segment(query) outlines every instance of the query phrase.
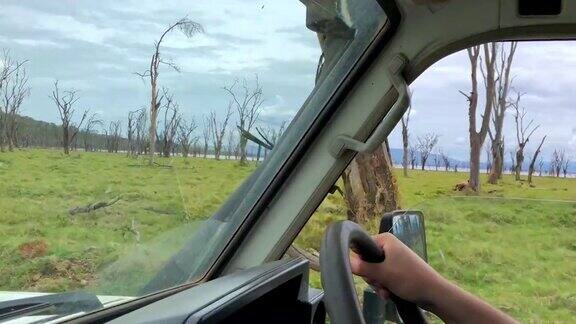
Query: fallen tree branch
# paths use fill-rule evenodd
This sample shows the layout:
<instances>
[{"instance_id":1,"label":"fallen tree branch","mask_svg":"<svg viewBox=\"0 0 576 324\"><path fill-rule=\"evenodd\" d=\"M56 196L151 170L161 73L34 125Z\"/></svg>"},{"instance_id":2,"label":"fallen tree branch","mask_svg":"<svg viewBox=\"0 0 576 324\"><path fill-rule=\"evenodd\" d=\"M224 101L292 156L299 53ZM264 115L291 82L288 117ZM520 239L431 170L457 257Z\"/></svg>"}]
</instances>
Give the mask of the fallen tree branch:
<instances>
[{"instance_id":1,"label":"fallen tree branch","mask_svg":"<svg viewBox=\"0 0 576 324\"><path fill-rule=\"evenodd\" d=\"M108 201L102 201L94 203L84 206L75 207L70 209L69 212L70 215L73 215L81 213L88 213L96 210L102 208L110 206L114 204L120 200L120 196L118 196Z\"/></svg>"},{"instance_id":2,"label":"fallen tree branch","mask_svg":"<svg viewBox=\"0 0 576 324\"><path fill-rule=\"evenodd\" d=\"M306 251L300 248L293 244L287 249L286 253L287 255L293 258L303 257L309 261L309 265L310 269L317 271L320 271L319 257L316 255L312 253Z\"/></svg>"},{"instance_id":3,"label":"fallen tree branch","mask_svg":"<svg viewBox=\"0 0 576 324\"><path fill-rule=\"evenodd\" d=\"M160 164L156 162L154 162L154 166L155 165L159 167L167 168L171 168L174 166L170 165Z\"/></svg>"}]
</instances>

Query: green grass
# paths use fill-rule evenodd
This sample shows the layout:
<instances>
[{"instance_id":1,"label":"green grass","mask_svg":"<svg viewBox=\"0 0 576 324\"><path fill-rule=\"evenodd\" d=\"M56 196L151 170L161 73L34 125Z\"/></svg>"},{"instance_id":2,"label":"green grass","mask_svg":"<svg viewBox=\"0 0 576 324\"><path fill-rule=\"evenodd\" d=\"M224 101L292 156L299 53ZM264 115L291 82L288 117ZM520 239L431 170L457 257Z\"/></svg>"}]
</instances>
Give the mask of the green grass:
<instances>
[{"instance_id":1,"label":"green grass","mask_svg":"<svg viewBox=\"0 0 576 324\"><path fill-rule=\"evenodd\" d=\"M57 151L47 150L34 150L0 154L0 290L43 291L59 291L86 287L97 281L100 274L109 275L115 271L106 268L122 255L144 249L140 253L143 267L133 267L150 273L181 245L184 235L180 231L184 228L188 237L198 222L210 216L252 170L254 166L242 167L231 161L216 161L200 159L157 159L163 166L148 167L146 159L136 159L117 154L97 153L73 153L68 157ZM89 213L69 216L68 209L117 197L122 197L115 205ZM46 242L47 252L37 257L22 257L21 245L37 241ZM133 220L142 244L137 244L135 235L131 230ZM146 278L134 274L136 278L143 282ZM155 242L153 247L147 246L148 242Z\"/></svg>"},{"instance_id":2,"label":"green grass","mask_svg":"<svg viewBox=\"0 0 576 324\"><path fill-rule=\"evenodd\" d=\"M576 316L576 179L536 178L534 189L506 175L500 185L484 185L482 196L470 195L452 191L453 186L467 178L467 174L455 173L411 171L409 178L402 177L398 171L397 177L400 187L403 207L423 210L426 220L429 262L444 276L524 322L571 322ZM318 250L321 236L327 223L345 218L343 199L337 194L328 196L296 241L302 246ZM365 225L373 233L377 231L377 220ZM319 286L319 274L312 273L312 285Z\"/></svg>"},{"instance_id":3,"label":"green grass","mask_svg":"<svg viewBox=\"0 0 576 324\"><path fill-rule=\"evenodd\" d=\"M29 291L58 291L85 288L107 293L134 293L194 231L197 225L218 208L255 166L239 167L235 161L173 158L157 160L165 166L147 167L147 160L106 153L73 153L69 158L53 150L33 150L0 154L0 290ZM483 195L477 196L454 192L453 186L467 178L465 173L411 171L409 179L397 174L403 208L423 209L426 218L429 262L443 275L523 321L568 322L576 316L576 179L536 178L534 189L507 176L500 185L483 185ZM297 244L309 249L318 249L324 230L329 223L345 218L345 205L342 197L337 193L327 197L297 239ZM118 197L122 197L116 204L88 214L68 215L69 208ZM34 256L22 255L25 245L37 246L46 243L46 251ZM369 224L363 224L372 232L376 232L378 217ZM310 280L313 286L320 286L319 275L313 273ZM140 236L140 244L131 230L133 219Z\"/></svg>"}]
</instances>

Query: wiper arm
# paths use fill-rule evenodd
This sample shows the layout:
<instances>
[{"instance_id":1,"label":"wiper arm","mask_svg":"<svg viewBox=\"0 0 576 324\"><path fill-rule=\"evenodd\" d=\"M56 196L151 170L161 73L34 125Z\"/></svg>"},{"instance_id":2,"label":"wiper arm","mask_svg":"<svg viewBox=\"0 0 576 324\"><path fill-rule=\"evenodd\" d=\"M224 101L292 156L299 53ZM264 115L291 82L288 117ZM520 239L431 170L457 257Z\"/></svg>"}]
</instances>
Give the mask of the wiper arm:
<instances>
[{"instance_id":1,"label":"wiper arm","mask_svg":"<svg viewBox=\"0 0 576 324\"><path fill-rule=\"evenodd\" d=\"M0 322L12 318L28 315L67 315L82 312L87 312L102 308L103 304L99 300L96 295L84 292L73 292L67 293L51 294L0 302Z\"/></svg>"}]
</instances>

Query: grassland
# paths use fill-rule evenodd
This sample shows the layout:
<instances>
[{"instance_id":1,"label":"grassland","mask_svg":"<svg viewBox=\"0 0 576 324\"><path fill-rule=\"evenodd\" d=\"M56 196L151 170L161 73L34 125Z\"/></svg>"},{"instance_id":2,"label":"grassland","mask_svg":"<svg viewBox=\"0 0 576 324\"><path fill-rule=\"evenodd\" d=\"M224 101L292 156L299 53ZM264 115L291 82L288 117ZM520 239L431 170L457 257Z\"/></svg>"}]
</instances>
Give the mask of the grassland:
<instances>
[{"instance_id":1,"label":"grassland","mask_svg":"<svg viewBox=\"0 0 576 324\"><path fill-rule=\"evenodd\" d=\"M68 158L58 151L35 150L0 154L0 290L60 291L85 287L91 284L106 266L113 263L128 250L136 248L138 236L141 242L160 241L154 250L163 249L163 257L171 253L162 246L164 242L173 240L185 231L192 231L197 222L210 216L255 167L241 167L231 161L215 161L200 159L158 159L162 166L148 167L147 161L114 154L98 153L73 153ZM108 201L117 197L121 199L113 205L90 213L70 215L68 209L101 201ZM175 247L177 243L164 245Z\"/></svg>"},{"instance_id":2,"label":"grassland","mask_svg":"<svg viewBox=\"0 0 576 324\"><path fill-rule=\"evenodd\" d=\"M507 175L498 186L484 185L482 196L468 196L452 191L452 185L466 179L466 175L457 173L411 171L409 178L402 177L399 172L397 177L402 197L402 207L423 210L426 220L429 262L442 274L475 294L480 296L524 322L572 322L576 316L576 179L537 178L534 189L523 183L519 183ZM342 198L336 194L328 197L307 225L305 230L297 240L300 245L319 248L319 237L328 223L343 218L344 208ZM377 232L377 222L364 225ZM312 276L313 284L319 286L318 274Z\"/></svg>"},{"instance_id":3,"label":"grassland","mask_svg":"<svg viewBox=\"0 0 576 324\"><path fill-rule=\"evenodd\" d=\"M150 242L156 242L155 253L146 250L133 264L145 265L152 260L159 262L175 248L183 234L193 231L197 223L209 216L255 167L238 167L235 162L177 158L157 160L164 166L147 167L146 161L106 153L73 153L69 158L56 151L35 150L0 154L0 290L57 291L90 287L124 254ZM536 187L531 188L508 177L498 186L485 185L481 196L468 196L452 191L452 186L466 178L466 174L454 173L413 171L408 179L398 175L403 207L421 209L426 214L429 262L444 275L524 321L571 321L576 315L576 179L536 178ZM325 226L335 220L344 218L345 206L341 195L336 194L328 196L297 239L297 244L307 248L318 249ZM85 214L69 215L70 208L115 198L121 197L115 205ZM319 285L318 274L312 274L312 285ZM375 221L364 225L374 232ZM141 277L136 271L131 278Z\"/></svg>"}]
</instances>

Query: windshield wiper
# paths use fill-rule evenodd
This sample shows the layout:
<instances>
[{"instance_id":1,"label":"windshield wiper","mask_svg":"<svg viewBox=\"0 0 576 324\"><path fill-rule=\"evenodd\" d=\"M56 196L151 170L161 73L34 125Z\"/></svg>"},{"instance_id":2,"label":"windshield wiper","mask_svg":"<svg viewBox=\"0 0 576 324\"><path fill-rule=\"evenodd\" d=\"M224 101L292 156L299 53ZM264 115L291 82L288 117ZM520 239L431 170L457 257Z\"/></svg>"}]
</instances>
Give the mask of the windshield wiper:
<instances>
[{"instance_id":1,"label":"windshield wiper","mask_svg":"<svg viewBox=\"0 0 576 324\"><path fill-rule=\"evenodd\" d=\"M62 316L82 312L87 312L102 308L103 305L96 295L84 292L71 292L67 293L51 294L39 296L17 299L8 301L0 302L0 321L4 321L8 319L24 316L37 315L57 315Z\"/></svg>"}]
</instances>

